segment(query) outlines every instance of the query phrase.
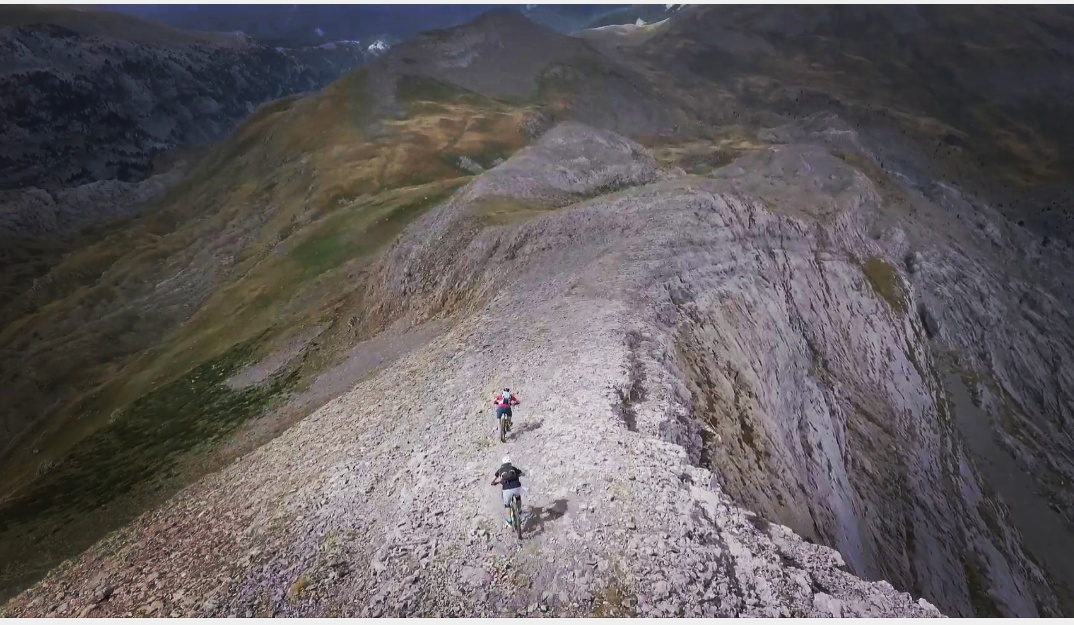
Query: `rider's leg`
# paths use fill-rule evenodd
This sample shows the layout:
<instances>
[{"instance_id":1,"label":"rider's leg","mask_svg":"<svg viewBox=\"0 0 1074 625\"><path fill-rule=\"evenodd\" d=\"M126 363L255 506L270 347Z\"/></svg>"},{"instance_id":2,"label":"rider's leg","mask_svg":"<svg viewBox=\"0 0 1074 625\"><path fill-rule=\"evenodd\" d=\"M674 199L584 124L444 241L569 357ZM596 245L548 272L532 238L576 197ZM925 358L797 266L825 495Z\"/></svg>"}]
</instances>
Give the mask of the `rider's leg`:
<instances>
[{"instance_id":1,"label":"rider's leg","mask_svg":"<svg viewBox=\"0 0 1074 625\"><path fill-rule=\"evenodd\" d=\"M505 510L505 523L510 527L510 504L512 496L517 495L521 496L521 488L502 490L503 503Z\"/></svg>"}]
</instances>

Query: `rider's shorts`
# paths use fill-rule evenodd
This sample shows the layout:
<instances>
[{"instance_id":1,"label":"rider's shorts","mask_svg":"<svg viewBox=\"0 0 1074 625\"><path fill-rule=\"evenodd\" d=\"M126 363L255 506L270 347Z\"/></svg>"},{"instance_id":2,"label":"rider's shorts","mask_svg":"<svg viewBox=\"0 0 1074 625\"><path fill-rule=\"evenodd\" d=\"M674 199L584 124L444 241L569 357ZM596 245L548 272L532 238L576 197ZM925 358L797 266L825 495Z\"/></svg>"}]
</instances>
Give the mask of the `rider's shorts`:
<instances>
[{"instance_id":1,"label":"rider's shorts","mask_svg":"<svg viewBox=\"0 0 1074 625\"><path fill-rule=\"evenodd\" d=\"M522 487L517 488L502 490L503 496L503 503L505 507L510 506L510 500L512 496L517 495L521 498L522 494Z\"/></svg>"},{"instance_id":2,"label":"rider's shorts","mask_svg":"<svg viewBox=\"0 0 1074 625\"><path fill-rule=\"evenodd\" d=\"M496 418L499 419L501 415L505 415L509 418L513 417L512 411L510 407L498 407L496 413Z\"/></svg>"}]
</instances>

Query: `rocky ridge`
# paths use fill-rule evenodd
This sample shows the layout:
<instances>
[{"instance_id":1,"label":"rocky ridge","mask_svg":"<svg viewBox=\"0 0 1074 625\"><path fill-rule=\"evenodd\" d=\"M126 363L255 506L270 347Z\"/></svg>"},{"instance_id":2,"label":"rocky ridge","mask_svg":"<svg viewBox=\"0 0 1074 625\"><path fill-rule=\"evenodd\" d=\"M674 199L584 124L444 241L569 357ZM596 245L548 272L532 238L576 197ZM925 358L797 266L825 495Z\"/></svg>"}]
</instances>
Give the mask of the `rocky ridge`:
<instances>
[{"instance_id":1,"label":"rocky ridge","mask_svg":"<svg viewBox=\"0 0 1074 625\"><path fill-rule=\"evenodd\" d=\"M863 186L844 189L825 226L782 211L728 184L659 170L641 147L623 138L565 123L500 167L487 172L412 226L385 256L369 293L387 304L372 315L407 310L394 321L404 326L443 317L450 325L426 347L401 359L240 462L189 489L171 504L104 542L126 545L122 561L96 547L8 605L12 615L59 613L61 593L68 612L96 605L93 614L424 615L599 614L678 615L937 615L935 608L878 582L865 582L845 571L842 557L732 503L722 485L733 477L698 465L711 429L692 408L720 391L696 389L675 354L675 340L691 323L683 284L713 285L719 300L743 314L750 305L750 280L704 249L759 259L795 226L804 234L823 231L862 254L871 245L860 229ZM809 268L830 281L831 295L850 309L847 319L832 318L833 330L872 318L879 342L896 341L919 322L894 316L841 248L833 247L831 265ZM521 544L500 528L498 494L486 482L505 448L527 473L528 537ZM549 210L518 226L473 229L474 211L517 190L517 200ZM483 395L508 381L524 399L508 446L493 441L494 425ZM910 379L900 400L920 407L906 417L923 441L923 453L941 440L927 381ZM816 241L777 248L773 269L814 258ZM398 388L419 388L428 401L396 418ZM834 424L807 445L828 454L846 432ZM789 396L806 394L817 380L806 373L780 381ZM878 365L914 368L879 345L870 352ZM764 326L793 324L794 316L776 306ZM851 486L810 484L820 493L853 497ZM766 428L782 422L774 407L753 416ZM916 522L923 537L941 521L924 512ZM436 259L446 268L433 280L420 268ZM877 388L848 369L834 374L846 381ZM102 584L114 589L107 600L92 603ZM739 326L739 341L755 334L748 326ZM173 555L164 566L159 560L162 547ZM805 346L788 358L810 358ZM442 579L459 579L460 585L443 588ZM795 155L822 156L795 147ZM85 566L102 572L92 581ZM716 235L724 247L705 243Z\"/></svg>"}]
</instances>

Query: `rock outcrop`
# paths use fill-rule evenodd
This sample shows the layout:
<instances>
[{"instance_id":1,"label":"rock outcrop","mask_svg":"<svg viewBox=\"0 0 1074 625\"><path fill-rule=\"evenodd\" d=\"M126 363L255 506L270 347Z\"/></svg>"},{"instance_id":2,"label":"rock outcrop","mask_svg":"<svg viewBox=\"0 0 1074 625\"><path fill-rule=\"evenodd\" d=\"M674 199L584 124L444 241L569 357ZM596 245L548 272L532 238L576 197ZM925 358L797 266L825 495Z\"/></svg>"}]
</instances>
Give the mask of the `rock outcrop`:
<instances>
[{"instance_id":1,"label":"rock outcrop","mask_svg":"<svg viewBox=\"0 0 1074 625\"><path fill-rule=\"evenodd\" d=\"M83 229L139 214L147 204L162 197L167 189L181 179L184 172L173 170L136 182L124 182L116 180L103 180L73 187L50 190L33 187L25 190L0 191L0 237L63 238L76 234Z\"/></svg>"}]
</instances>

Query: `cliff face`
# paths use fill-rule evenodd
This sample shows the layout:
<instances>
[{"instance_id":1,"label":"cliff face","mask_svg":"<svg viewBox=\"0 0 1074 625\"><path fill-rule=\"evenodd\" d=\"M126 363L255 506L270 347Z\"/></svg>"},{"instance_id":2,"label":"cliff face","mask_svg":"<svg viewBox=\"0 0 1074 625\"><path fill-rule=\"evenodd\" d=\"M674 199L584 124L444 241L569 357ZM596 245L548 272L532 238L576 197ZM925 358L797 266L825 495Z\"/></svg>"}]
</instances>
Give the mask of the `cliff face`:
<instances>
[{"instance_id":1,"label":"cliff face","mask_svg":"<svg viewBox=\"0 0 1074 625\"><path fill-rule=\"evenodd\" d=\"M699 463L714 467L745 507L788 524L800 534L837 548L855 573L924 594L953 613L1054 613L1058 606L1044 575L1006 522L1004 508L992 495L961 443L925 322L918 312L922 293L912 288L900 263L902 247L869 235L883 215L900 220L872 183L819 146L787 145L728 165L716 177L744 196L762 197L765 211L745 200L718 218L719 234L710 239L668 244L681 265L667 287L666 304L678 320L672 334L688 389L688 415L702 420L702 430L692 438ZM936 253L948 244L933 235L914 242ZM681 419L676 440L688 433L691 419ZM921 205L922 211L941 212L936 206Z\"/></svg>"},{"instance_id":2,"label":"cliff face","mask_svg":"<svg viewBox=\"0 0 1074 625\"><path fill-rule=\"evenodd\" d=\"M1070 113L1073 22L1068 11L1048 9L1026 13L902 7L868 10L840 7L813 7L774 12L752 7L705 7L677 20L638 49L656 64L694 76L695 94L725 89L734 96L731 119L764 127L754 138L775 144L818 143L872 180L879 200L864 203L868 238L880 245L885 266L856 251L861 264L894 299L909 284L914 296L898 306L922 326L899 341L915 375L936 379L969 461L982 468L982 492L1011 506L1007 513L996 512L967 494L968 508L975 508L993 536L997 527L1012 522L1069 612L1072 536L1070 484L1074 442L1070 435L1072 381L1066 370L1074 340L1068 266L1071 260L1070 189L1071 153L1063 121ZM768 509L804 533L812 522L826 544L858 540L833 518L837 510L802 515L800 504L784 505L797 480L766 472L762 479L736 481L735 495ZM873 530L881 551L858 561L862 572L875 571L907 588L926 582L902 558L893 514L883 513L885 528ZM965 578L993 591L990 598L979 592L974 607L988 610L1011 587L1005 572L978 571L972 559L996 561L999 555L974 547L939 569L965 569ZM755 161L739 174L766 197L786 198L778 183L790 174L808 176L816 164L807 156L785 161L761 180L749 172L766 164ZM739 471L765 452L744 446L712 456ZM900 373L857 360L854 368L870 372L888 388ZM716 163L680 158L692 171L711 176ZM871 416L875 396L852 398ZM840 350L861 359L870 351L858 345ZM816 322L819 302L800 315ZM781 428L780 445L787 445L794 432ZM863 435L862 440L879 441L892 432ZM921 358L927 344L936 373ZM816 352L821 366L834 360L822 350ZM900 458L915 444L894 444ZM1006 608L1027 605L1034 590ZM907 544L919 540L911 530L903 532ZM889 414L881 423L899 423L900 417ZM810 337L810 352L825 341ZM820 175L809 187L827 184ZM894 456L881 466L902 463Z\"/></svg>"},{"instance_id":3,"label":"cliff face","mask_svg":"<svg viewBox=\"0 0 1074 625\"><path fill-rule=\"evenodd\" d=\"M0 113L7 122L0 132L0 189L27 187L59 188L112 178L131 183L149 175L154 156L174 147L219 140L259 104L285 95L318 89L366 59L369 52L358 45L345 44L286 50L260 45L240 36L192 33L164 28L130 17L111 13L20 8L0 11L0 56L7 60L0 81Z\"/></svg>"}]
</instances>

